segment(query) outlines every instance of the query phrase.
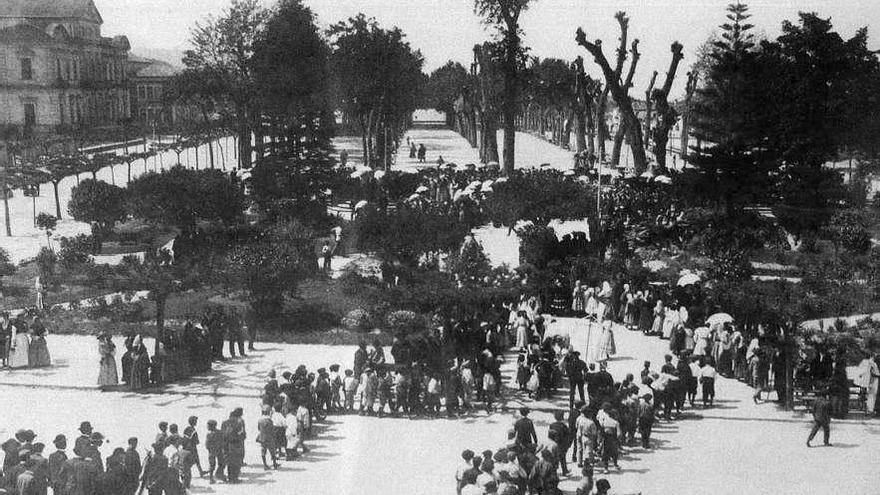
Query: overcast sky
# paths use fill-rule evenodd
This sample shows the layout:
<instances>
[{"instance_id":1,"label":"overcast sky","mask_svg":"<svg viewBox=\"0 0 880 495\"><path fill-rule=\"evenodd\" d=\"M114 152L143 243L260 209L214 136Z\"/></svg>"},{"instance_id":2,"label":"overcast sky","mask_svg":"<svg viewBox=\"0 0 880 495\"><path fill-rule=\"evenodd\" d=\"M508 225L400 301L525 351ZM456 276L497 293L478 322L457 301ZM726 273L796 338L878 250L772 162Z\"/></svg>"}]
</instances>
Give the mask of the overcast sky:
<instances>
[{"instance_id":1,"label":"overcast sky","mask_svg":"<svg viewBox=\"0 0 880 495\"><path fill-rule=\"evenodd\" d=\"M603 38L609 59L619 32L613 14L620 9L626 11L630 18L630 36L639 38L642 56L636 76L634 93L642 94L653 70L664 73L670 61L669 45L676 40L684 44L686 56L679 75L683 75L693 61L695 50L724 20L726 0L536 0L522 19L526 42L534 56L570 59L583 54L592 73L599 74L584 50L573 41L576 28L583 27L589 39ZM473 12L473 0L305 0L325 26L362 12L377 19L384 26L398 26L404 31L412 45L424 54L428 73L450 59L466 64L470 62L473 45L488 38L491 33ZM190 26L210 15L219 15L230 0L94 0L105 21L104 35L126 34L131 42L133 53L180 52L186 49ZM786 19L796 20L798 11L814 11L825 17L830 17L836 29L848 38L859 27L868 25L871 48L880 49L880 11L875 0L755 0L748 3L757 32L773 37L779 34L781 22ZM679 93L683 87L683 77L679 77L673 93ZM272 5L273 1L263 0L264 5Z\"/></svg>"}]
</instances>

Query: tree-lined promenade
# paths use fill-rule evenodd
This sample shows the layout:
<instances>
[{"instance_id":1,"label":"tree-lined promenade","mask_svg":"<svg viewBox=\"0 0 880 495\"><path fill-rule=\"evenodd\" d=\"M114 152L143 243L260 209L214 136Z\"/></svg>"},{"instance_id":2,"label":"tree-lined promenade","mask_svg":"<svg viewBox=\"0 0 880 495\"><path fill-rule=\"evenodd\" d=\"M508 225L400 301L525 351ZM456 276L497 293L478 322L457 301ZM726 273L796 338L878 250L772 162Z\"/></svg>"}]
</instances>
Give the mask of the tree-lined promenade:
<instances>
[{"instance_id":1,"label":"tree-lined promenade","mask_svg":"<svg viewBox=\"0 0 880 495\"><path fill-rule=\"evenodd\" d=\"M438 466L452 487L455 460L464 448L491 446L493 451L460 488L481 495L503 481L491 465L515 419L516 437L503 450L533 481L510 493L556 493L556 467L572 433L522 442L525 420L511 416L512 407L536 405L543 415L593 416L603 431L593 447L616 466L618 430L662 415L661 442L625 451L622 487L680 490L683 467L698 462L736 470L778 453L783 467L816 466L815 458L803 462L804 411L816 409L816 424L875 414L880 325L869 320L818 328L802 325L806 320L880 312L880 250L873 240L880 228L880 204L868 200L866 185L879 157L872 137L880 114L880 57L868 48L867 29L844 35L819 14L802 13L773 38L758 35L742 2L718 10L718 35L707 40L695 65L683 67L684 45L670 38L664 67L645 67L638 36L647 29L622 12L607 20L620 35L607 41L579 28L567 41L582 54L572 60L532 57L520 19L538 0L476 0L473 7L489 33L466 65L452 60L426 75L424 57L402 30L361 14L322 27L301 0L281 0L268 7L254 0L233 0L225 10L193 27L182 71L167 97L196 109L194 121L167 144L109 153L63 153L71 143L25 149L30 136L8 136L15 155L3 175L7 190L33 197L36 184L51 184L53 209L31 212L46 241L32 262L17 266L0 256L6 308L16 310L12 340L12 356L47 333L101 334L101 364L114 363L111 333L139 342L154 337L152 371L162 380L200 339L212 336L233 344L260 341L366 344L355 352L348 382L335 350L281 347L285 366L314 361L285 354L316 353L335 375L296 369L289 381L263 375L283 365L253 355L206 375L220 397L227 378L250 366L235 391L265 385L258 415L256 401L243 411L250 425L260 418L260 443L271 452L278 412L295 434L312 413L325 412L328 387L348 387L366 413L394 398L417 409L409 419L335 418L331 426L345 432L339 447L324 442L329 466L349 462L359 483L347 485L336 477L321 488L380 491L390 485L369 473L388 472L373 459L357 460L337 449L379 445L406 459L398 467ZM432 107L444 112L468 150L430 148L451 130L411 129L414 109ZM515 240L516 266L493 263L477 238L489 231ZM697 376L707 399L671 424L671 409ZM751 458L724 465L726 438L733 447L758 438L773 438ZM560 164L533 137L516 139L527 131L575 153L570 163ZM404 483L407 491L430 491L443 481L433 472ZM135 416L158 418L153 401L135 389L117 400L150 404ZM159 391L180 396L187 407L215 407L184 397L201 379ZM842 445L874 445L875 439L859 440L860 425L845 423ZM88 232L56 236L64 218L88 224ZM575 350L593 364L609 364L615 375L579 369ZM593 380L584 405L575 409L573 394L579 380ZM825 164L846 158L855 160L848 180ZM449 436L438 451L411 456L439 433ZM674 128L680 133L679 167L667 161ZM743 486L723 477L696 484L711 489ZM565 490L588 480L588 471L562 476ZM572 401L554 400L553 387L571 384ZM469 419L436 426L439 410ZM357 143L356 158L333 148L343 140ZM648 88L634 88L639 72L651 73ZM121 257L115 264L95 263L100 255ZM676 79L686 81L684 94L672 94ZM774 403L756 405L772 387ZM711 390L717 380L719 400L715 412ZM762 425L730 428L737 421ZM61 299L88 302L53 305Z\"/></svg>"}]
</instances>

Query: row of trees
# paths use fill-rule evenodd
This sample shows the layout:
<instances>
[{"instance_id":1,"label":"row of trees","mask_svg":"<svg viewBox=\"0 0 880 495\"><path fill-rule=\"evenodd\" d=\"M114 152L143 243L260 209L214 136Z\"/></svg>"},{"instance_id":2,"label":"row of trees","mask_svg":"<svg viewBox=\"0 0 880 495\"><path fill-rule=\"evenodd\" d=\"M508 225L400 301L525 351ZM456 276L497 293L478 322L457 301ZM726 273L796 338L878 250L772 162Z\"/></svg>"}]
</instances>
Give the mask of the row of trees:
<instances>
[{"instance_id":1,"label":"row of trees","mask_svg":"<svg viewBox=\"0 0 880 495\"><path fill-rule=\"evenodd\" d=\"M341 109L345 122L358 126L363 139L364 161L369 167L387 163L417 103L424 80L421 53L412 49L399 29L386 29L362 14L334 25L325 32L318 27L312 11L299 0L282 0L270 9L262 8L256 0L233 0L232 5L219 17L210 19L192 29L191 49L186 52L184 63L187 68L175 81L175 96L201 108L206 124L215 118L234 123L241 167L250 168L252 155L258 162L271 155L296 155L304 149L326 141L334 130L334 110Z\"/></svg>"}]
</instances>

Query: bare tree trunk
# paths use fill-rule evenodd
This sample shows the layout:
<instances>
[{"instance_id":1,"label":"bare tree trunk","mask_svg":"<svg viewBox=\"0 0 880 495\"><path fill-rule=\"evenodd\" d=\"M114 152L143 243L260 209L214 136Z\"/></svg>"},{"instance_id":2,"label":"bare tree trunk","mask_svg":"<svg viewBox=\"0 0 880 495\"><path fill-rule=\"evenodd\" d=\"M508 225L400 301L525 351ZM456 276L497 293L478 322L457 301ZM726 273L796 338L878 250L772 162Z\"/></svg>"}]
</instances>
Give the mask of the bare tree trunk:
<instances>
[{"instance_id":1,"label":"bare tree trunk","mask_svg":"<svg viewBox=\"0 0 880 495\"><path fill-rule=\"evenodd\" d=\"M648 88L645 93L646 111L644 126L644 132L646 148L649 144L651 134L653 105L652 102L652 95L658 72L654 70Z\"/></svg>"},{"instance_id":2,"label":"bare tree trunk","mask_svg":"<svg viewBox=\"0 0 880 495\"><path fill-rule=\"evenodd\" d=\"M658 122L653 134L653 138L654 146L653 150L659 171L663 173L666 169L666 148L670 131L674 125L677 115L676 110L668 103L668 97L679 63L683 57L682 50L682 45L675 41L671 46L672 58L663 87L652 94L657 110L658 118Z\"/></svg>"},{"instance_id":3,"label":"bare tree trunk","mask_svg":"<svg viewBox=\"0 0 880 495\"><path fill-rule=\"evenodd\" d=\"M578 28L576 40L579 44L589 51L597 64L602 70L606 80L606 85L617 103L626 126L630 145L633 155L633 164L636 175L640 175L647 169L647 163L640 123L636 117L631 101L612 68L610 66L601 48L601 41L587 42L584 31ZM621 26L622 33L626 32L628 21L624 13L619 12L616 17Z\"/></svg>"},{"instance_id":4,"label":"bare tree trunk","mask_svg":"<svg viewBox=\"0 0 880 495\"><path fill-rule=\"evenodd\" d=\"M611 162L612 167L619 167L620 161L621 151L624 139L627 132L627 124L625 120L621 118L617 129L614 138ZM632 56L632 60L622 89L626 97L629 98L628 92L632 86L632 82L637 65L640 58L640 54L638 50L639 39L633 39L630 52Z\"/></svg>"},{"instance_id":5,"label":"bare tree trunk","mask_svg":"<svg viewBox=\"0 0 880 495\"><path fill-rule=\"evenodd\" d=\"M695 91L698 80L698 76L697 72L693 71L688 73L688 78L686 86L684 106L684 110L682 114L680 141L680 155L682 159L682 166L686 163L689 151L689 138L690 118L691 104L693 95Z\"/></svg>"}]
</instances>

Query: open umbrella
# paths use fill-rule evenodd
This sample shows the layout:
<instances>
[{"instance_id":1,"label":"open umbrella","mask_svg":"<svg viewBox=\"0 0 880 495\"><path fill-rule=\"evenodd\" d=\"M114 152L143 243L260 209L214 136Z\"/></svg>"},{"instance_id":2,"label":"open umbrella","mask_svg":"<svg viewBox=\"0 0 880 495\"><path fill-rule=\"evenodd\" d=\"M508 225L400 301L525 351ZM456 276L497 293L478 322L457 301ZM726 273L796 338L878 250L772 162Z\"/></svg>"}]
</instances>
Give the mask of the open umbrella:
<instances>
[{"instance_id":1,"label":"open umbrella","mask_svg":"<svg viewBox=\"0 0 880 495\"><path fill-rule=\"evenodd\" d=\"M700 278L697 274L691 273L686 273L680 277L677 283L677 286L683 286L692 285L696 283L700 282Z\"/></svg>"},{"instance_id":2,"label":"open umbrella","mask_svg":"<svg viewBox=\"0 0 880 495\"><path fill-rule=\"evenodd\" d=\"M411 202L420 200L421 199L420 195L416 193L417 194L411 194L413 195L409 196L408 201L412 201Z\"/></svg>"},{"instance_id":3,"label":"open umbrella","mask_svg":"<svg viewBox=\"0 0 880 495\"><path fill-rule=\"evenodd\" d=\"M418 194L420 194L428 192L430 190L425 186L420 186L414 191Z\"/></svg>"},{"instance_id":4,"label":"open umbrella","mask_svg":"<svg viewBox=\"0 0 880 495\"><path fill-rule=\"evenodd\" d=\"M378 180L382 179L386 174L386 172L382 170L379 170L374 172L374 178Z\"/></svg>"},{"instance_id":5,"label":"open umbrella","mask_svg":"<svg viewBox=\"0 0 880 495\"><path fill-rule=\"evenodd\" d=\"M365 200L362 200L355 204L354 210L356 211L364 208L369 203Z\"/></svg>"},{"instance_id":6,"label":"open umbrella","mask_svg":"<svg viewBox=\"0 0 880 495\"><path fill-rule=\"evenodd\" d=\"M473 181L466 187L468 188L476 190L480 188L482 184L480 181Z\"/></svg>"},{"instance_id":7,"label":"open umbrella","mask_svg":"<svg viewBox=\"0 0 880 495\"><path fill-rule=\"evenodd\" d=\"M350 175L351 178L360 178L365 175L369 173L371 171L368 169L359 169L361 168L357 169L353 172Z\"/></svg>"},{"instance_id":8,"label":"open umbrella","mask_svg":"<svg viewBox=\"0 0 880 495\"><path fill-rule=\"evenodd\" d=\"M495 161L491 161L486 164L486 166L489 168L500 168L500 166L499 162Z\"/></svg>"},{"instance_id":9,"label":"open umbrella","mask_svg":"<svg viewBox=\"0 0 880 495\"><path fill-rule=\"evenodd\" d=\"M490 188L493 184L493 180L490 179L483 182L481 186L485 191L486 188Z\"/></svg>"},{"instance_id":10,"label":"open umbrella","mask_svg":"<svg viewBox=\"0 0 880 495\"><path fill-rule=\"evenodd\" d=\"M730 323L734 321L734 318L730 315L726 313L715 313L707 318L706 323L710 326L718 324Z\"/></svg>"},{"instance_id":11,"label":"open umbrella","mask_svg":"<svg viewBox=\"0 0 880 495\"><path fill-rule=\"evenodd\" d=\"M563 173L564 176L575 176L576 174L576 172L572 169L568 169L567 171L566 169Z\"/></svg>"},{"instance_id":12,"label":"open umbrella","mask_svg":"<svg viewBox=\"0 0 880 495\"><path fill-rule=\"evenodd\" d=\"M454 194L453 199L454 202L458 202L469 196L470 192L462 190L464 191L458 191Z\"/></svg>"},{"instance_id":13,"label":"open umbrella","mask_svg":"<svg viewBox=\"0 0 880 495\"><path fill-rule=\"evenodd\" d=\"M672 184L672 180L669 176L661 175L660 176L656 176L654 179L655 182L665 184Z\"/></svg>"},{"instance_id":14,"label":"open umbrella","mask_svg":"<svg viewBox=\"0 0 880 495\"><path fill-rule=\"evenodd\" d=\"M499 177L493 181L497 184L498 183L503 183L508 181L507 177Z\"/></svg>"}]
</instances>

